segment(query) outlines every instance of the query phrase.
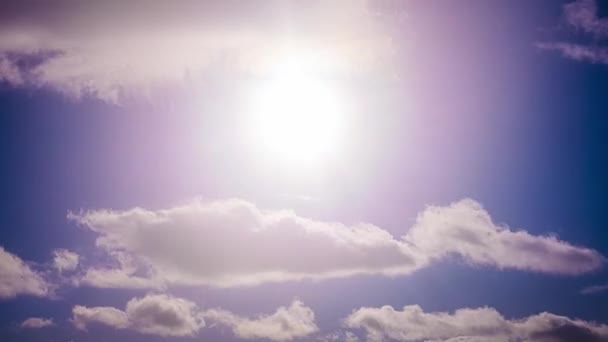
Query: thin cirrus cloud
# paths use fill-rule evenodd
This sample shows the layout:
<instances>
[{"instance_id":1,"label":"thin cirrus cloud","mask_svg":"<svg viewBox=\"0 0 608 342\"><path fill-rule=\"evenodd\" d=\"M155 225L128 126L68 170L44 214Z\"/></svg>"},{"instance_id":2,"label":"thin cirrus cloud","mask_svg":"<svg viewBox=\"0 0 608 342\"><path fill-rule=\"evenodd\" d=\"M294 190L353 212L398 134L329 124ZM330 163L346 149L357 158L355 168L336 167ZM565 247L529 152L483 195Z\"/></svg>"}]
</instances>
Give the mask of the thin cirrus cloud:
<instances>
[{"instance_id":1,"label":"thin cirrus cloud","mask_svg":"<svg viewBox=\"0 0 608 342\"><path fill-rule=\"evenodd\" d=\"M570 244L553 236L534 235L522 230L515 230L495 224L485 209L476 201L465 199L446 206L430 206L419 214L415 223L400 240L378 226L365 223L348 226L341 223L319 221L301 217L290 211L262 210L251 203L241 200L229 200L210 202L192 201L183 205L156 211L137 208L122 211L110 210L95 210L68 214L68 218L98 234L96 246L117 259L116 266L92 266L81 282L89 286L108 287L108 281L90 274L115 274L112 283L117 287L163 287L167 285L202 285L228 287L298 280L318 280L364 274L405 275L451 257L456 257L473 264L553 274L576 275L594 271L602 267L605 258L595 250Z\"/></svg>"},{"instance_id":2,"label":"thin cirrus cloud","mask_svg":"<svg viewBox=\"0 0 608 342\"><path fill-rule=\"evenodd\" d=\"M25 0L4 5L0 20L0 80L16 86L49 86L69 95L78 97L87 94L112 102L117 102L126 95L133 93L147 93L155 86L180 82L207 72L210 65L228 65L239 74L260 67L271 52L286 46L286 41L297 41L304 45L311 45L321 49L338 50L341 58L335 60L342 67L346 66L345 61L355 62L358 66L350 70L364 69L366 65L383 65L375 60L387 56L390 44L378 32L377 13L371 13L365 1L345 1L319 2L302 6L294 2L269 2L255 5L236 1L182 1L178 3L162 1L112 1L82 2L75 6L72 1L57 1L46 7ZM284 20L287 16L291 24L288 28Z\"/></svg>"},{"instance_id":3,"label":"thin cirrus cloud","mask_svg":"<svg viewBox=\"0 0 608 342\"><path fill-rule=\"evenodd\" d=\"M50 286L43 278L40 274L33 270L20 258L8 252L2 247L0 247L0 299L6 299L13 298L19 295L46 296L50 294Z\"/></svg>"},{"instance_id":4,"label":"thin cirrus cloud","mask_svg":"<svg viewBox=\"0 0 608 342\"><path fill-rule=\"evenodd\" d=\"M318 329L314 321L314 312L300 301L293 301L289 307L279 307L272 315L260 315L254 318L244 317L222 309L216 309L202 310L194 303L184 299L162 294L149 294L141 298L134 298L128 301L124 311L113 307L87 307L78 305L73 308L71 320L75 327L84 331L92 324L100 324L112 327L116 329L129 329L142 333L166 337L189 336L196 336L203 327L225 326L231 329L236 336L243 339L251 339L262 338L274 341L287 341L316 333Z\"/></svg>"},{"instance_id":5,"label":"thin cirrus cloud","mask_svg":"<svg viewBox=\"0 0 608 342\"><path fill-rule=\"evenodd\" d=\"M494 309L489 307L477 308L463 308L452 313L444 312L425 312L419 305L408 305L401 310L397 310L390 306L375 308L364 307L354 311L344 320L344 326L353 329L361 329L366 332L368 341L372 342L390 340L406 342L423 341L477 342L504 341L564 341L594 342L608 340L608 325L574 319L545 312L520 319L507 319Z\"/></svg>"},{"instance_id":6,"label":"thin cirrus cloud","mask_svg":"<svg viewBox=\"0 0 608 342\"><path fill-rule=\"evenodd\" d=\"M581 290L581 294L588 295L596 294L604 292L608 292L608 283L604 283L606 284L593 285L586 287Z\"/></svg>"},{"instance_id":7,"label":"thin cirrus cloud","mask_svg":"<svg viewBox=\"0 0 608 342\"><path fill-rule=\"evenodd\" d=\"M582 42L564 41L540 42L535 45L539 48L546 50L554 50L559 52L565 57L576 60L594 63L608 64L608 46L605 41L608 37L608 18L599 18L598 9L598 2L595 0L578 0L573 2L565 4L563 8L564 19L567 25L575 31L584 34L589 42L581 43Z\"/></svg>"}]
</instances>

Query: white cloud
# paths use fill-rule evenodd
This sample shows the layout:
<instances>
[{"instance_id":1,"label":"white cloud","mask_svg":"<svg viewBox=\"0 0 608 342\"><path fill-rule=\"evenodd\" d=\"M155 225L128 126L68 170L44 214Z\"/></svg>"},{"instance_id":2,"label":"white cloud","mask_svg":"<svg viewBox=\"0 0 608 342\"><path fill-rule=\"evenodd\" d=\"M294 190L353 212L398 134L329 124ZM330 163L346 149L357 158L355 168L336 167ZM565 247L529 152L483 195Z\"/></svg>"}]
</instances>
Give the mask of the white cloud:
<instances>
[{"instance_id":1,"label":"white cloud","mask_svg":"<svg viewBox=\"0 0 608 342\"><path fill-rule=\"evenodd\" d=\"M46 327L55 325L52 319L41 318L37 317L32 317L25 320L21 323L21 327L24 328L34 328L34 329Z\"/></svg>"},{"instance_id":2,"label":"white cloud","mask_svg":"<svg viewBox=\"0 0 608 342\"><path fill-rule=\"evenodd\" d=\"M411 272L420 262L406 244L393 238L388 232L369 224L359 224L350 227L339 223L316 221L299 217L289 211L262 211L250 203L238 200L228 200L208 203L194 201L182 206L158 211L152 211L139 208L125 211L92 211L80 214L69 214L70 218L98 233L97 246L111 253L118 251L127 254L151 270L159 279L170 284L228 286L251 285L260 283L304 279L320 279L370 273L398 274Z\"/></svg>"},{"instance_id":3,"label":"white cloud","mask_svg":"<svg viewBox=\"0 0 608 342\"><path fill-rule=\"evenodd\" d=\"M124 311L111 307L87 307L79 305L73 306L72 315L72 323L79 329L86 330L87 325L94 323L98 323L110 326L119 329L127 328L129 324L127 316Z\"/></svg>"},{"instance_id":4,"label":"white cloud","mask_svg":"<svg viewBox=\"0 0 608 342\"><path fill-rule=\"evenodd\" d=\"M350 328L366 330L368 341L383 341L388 339L398 341L483 341L550 341L554 342L565 341L577 341L581 342L600 341L608 339L608 325L603 325L556 315L547 312L520 319L508 320L494 309L486 307L473 309L467 308L457 310L453 313L443 312L425 312L417 305L406 306L400 311L388 306L377 308L361 308L355 311L345 319L345 325Z\"/></svg>"},{"instance_id":5,"label":"white cloud","mask_svg":"<svg viewBox=\"0 0 608 342\"><path fill-rule=\"evenodd\" d=\"M111 307L86 307L77 305L73 309L72 323L79 329L85 329L90 323L99 323L119 329L132 329L143 333L164 336L194 336L205 324L197 315L198 308L195 304L187 300L162 294L153 294L140 298L133 298L128 302L124 311Z\"/></svg>"},{"instance_id":6,"label":"white cloud","mask_svg":"<svg viewBox=\"0 0 608 342\"><path fill-rule=\"evenodd\" d=\"M27 3L18 2L5 6L0 17L0 54L8 57L0 60L0 78L16 85L31 84L52 86L70 95L79 96L86 92L109 101L117 101L122 95L134 92L145 93L154 86L168 82L180 82L190 77L196 77L214 65L228 66L237 73L249 71L268 62L268 55L288 45L303 46L315 51L327 50L330 55L339 53L332 70L348 67L352 70L363 69L370 64L382 65L375 60L387 56L391 42L379 34L378 24L374 22L375 13L369 12L365 1L347 1L317 2L303 6L293 2L269 2L253 5L247 3L230 1L213 2L187 1L174 2L158 1L118 1L84 2L75 7L73 2L61 0L32 9ZM292 24L288 30L285 26L284 20L287 15ZM23 59L36 59L38 63L22 63Z\"/></svg>"},{"instance_id":7,"label":"white cloud","mask_svg":"<svg viewBox=\"0 0 608 342\"><path fill-rule=\"evenodd\" d=\"M49 294L49 286L41 276L32 269L18 257L4 250L4 248L0 247L0 298L12 298L18 295L23 294L38 296L45 296Z\"/></svg>"},{"instance_id":8,"label":"white cloud","mask_svg":"<svg viewBox=\"0 0 608 342\"><path fill-rule=\"evenodd\" d=\"M315 321L314 311L299 301L295 301L288 307L279 307L276 312L271 315L261 315L255 318L242 317L221 309L214 309L203 312L202 316L208 321L227 326L232 329L233 333L237 336L244 339L256 339L263 338L275 341L288 341L297 338L307 336L318 331Z\"/></svg>"},{"instance_id":9,"label":"white cloud","mask_svg":"<svg viewBox=\"0 0 608 342\"><path fill-rule=\"evenodd\" d=\"M138 208L122 211L98 210L79 213L69 213L68 217L98 234L96 245L118 259L119 268L90 269L82 281L86 284L101 287L162 287L170 284L185 285L207 285L223 287L306 279L316 280L362 274L382 274L392 276L406 274L454 255L474 264L551 273L575 275L599 269L605 260L597 251L572 245L553 236L539 236L495 224L478 202L466 199L444 207L432 206L420 213L414 226L400 240L375 225L362 223L349 226L335 222L324 222L301 217L290 211L272 211L260 210L251 203L239 200L209 202L193 201L178 207L155 211Z\"/></svg>"},{"instance_id":10,"label":"white cloud","mask_svg":"<svg viewBox=\"0 0 608 342\"><path fill-rule=\"evenodd\" d=\"M56 269L61 272L68 271L72 271L76 269L78 265L79 261L79 255L75 253L65 249L58 249L53 251L54 257L53 264Z\"/></svg>"},{"instance_id":11,"label":"white cloud","mask_svg":"<svg viewBox=\"0 0 608 342\"><path fill-rule=\"evenodd\" d=\"M318 331L314 321L314 312L300 301L295 301L288 307L279 307L272 315L263 315L253 318L243 317L222 309L201 310L196 304L190 301L164 294L149 294L141 298L133 298L127 302L125 309L121 310L113 307L88 307L77 305L73 308L72 322L78 329L85 330L89 325L94 323L106 325L118 329L130 329L141 333L162 336L196 336L200 330L206 326L206 321L211 322L211 326L228 326L236 336L246 339L263 338L278 341L286 341L312 334Z\"/></svg>"},{"instance_id":12,"label":"white cloud","mask_svg":"<svg viewBox=\"0 0 608 342\"><path fill-rule=\"evenodd\" d=\"M489 265L501 268L510 268L550 273L575 275L599 269L606 259L595 250L572 245L553 236L542 236L534 235L522 230L513 230L506 226L497 225L479 203L469 199L465 199L444 207L433 206L429 207L419 215L415 224L404 237L426 255L438 259L451 255L456 255L473 264Z\"/></svg>"}]
</instances>

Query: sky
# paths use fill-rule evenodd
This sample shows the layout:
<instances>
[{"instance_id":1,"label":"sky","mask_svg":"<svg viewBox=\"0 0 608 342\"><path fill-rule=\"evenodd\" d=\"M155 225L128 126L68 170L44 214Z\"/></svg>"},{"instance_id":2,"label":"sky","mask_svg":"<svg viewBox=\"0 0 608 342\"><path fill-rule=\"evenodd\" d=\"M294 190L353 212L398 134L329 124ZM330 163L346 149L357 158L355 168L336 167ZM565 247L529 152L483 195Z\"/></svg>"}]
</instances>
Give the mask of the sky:
<instances>
[{"instance_id":1,"label":"sky","mask_svg":"<svg viewBox=\"0 0 608 342\"><path fill-rule=\"evenodd\" d=\"M126 1L25 0L0 3L0 309L0 341L413 341L479 342L484 341L608 341L608 179L608 6L601 0L554 1L416 0L256 1Z\"/></svg>"}]
</instances>

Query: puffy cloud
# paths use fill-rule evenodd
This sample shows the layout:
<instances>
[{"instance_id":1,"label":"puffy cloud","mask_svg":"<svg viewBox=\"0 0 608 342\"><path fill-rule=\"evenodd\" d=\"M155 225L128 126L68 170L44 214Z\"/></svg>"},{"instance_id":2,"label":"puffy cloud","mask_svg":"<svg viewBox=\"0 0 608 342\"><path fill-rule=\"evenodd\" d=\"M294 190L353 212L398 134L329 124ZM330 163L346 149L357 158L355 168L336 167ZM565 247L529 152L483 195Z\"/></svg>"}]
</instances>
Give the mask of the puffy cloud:
<instances>
[{"instance_id":1,"label":"puffy cloud","mask_svg":"<svg viewBox=\"0 0 608 342\"><path fill-rule=\"evenodd\" d=\"M469 341L550 341L554 342L565 341L604 341L608 339L608 325L603 325L556 315L547 312L520 319L508 320L494 309L486 307L474 309L466 308L457 310L453 313L443 312L425 312L417 305L406 306L400 311L388 306L377 308L361 308L355 311L345 319L345 325L350 328L364 329L369 341L381 341L389 339L399 341Z\"/></svg>"},{"instance_id":2,"label":"puffy cloud","mask_svg":"<svg viewBox=\"0 0 608 342\"><path fill-rule=\"evenodd\" d=\"M77 305L73 309L73 316L72 321L77 328L84 330L89 323L99 323L119 329L129 328L143 333L164 336L194 336L205 324L197 315L198 307L193 303L184 299L161 294L154 294L139 298L133 298L128 302L124 311L111 307L86 307Z\"/></svg>"},{"instance_id":3,"label":"puffy cloud","mask_svg":"<svg viewBox=\"0 0 608 342\"><path fill-rule=\"evenodd\" d=\"M101 210L69 215L69 217L99 234L96 245L111 253L117 251L127 254L147 267L160 279L167 283L193 285L204 284L219 286L233 286L302 279L319 279L369 273L399 274L411 272L420 262L407 244L397 240L389 233L368 223L349 226L339 223L315 221L297 216L291 211L262 211L250 203L238 200L229 200L208 203L194 201L185 205L164 210L154 211L137 208L125 211L113 211Z\"/></svg>"},{"instance_id":4,"label":"puffy cloud","mask_svg":"<svg viewBox=\"0 0 608 342\"><path fill-rule=\"evenodd\" d=\"M38 296L44 296L49 294L49 286L41 276L32 269L18 257L8 252L2 247L0 247L0 298L12 298L18 295L23 294Z\"/></svg>"},{"instance_id":5,"label":"puffy cloud","mask_svg":"<svg viewBox=\"0 0 608 342\"><path fill-rule=\"evenodd\" d=\"M488 212L478 203L468 198L444 207L433 206L429 207L419 215L415 224L408 232L405 239L413 244L423 253L433 258L441 258L451 255L458 255L470 263L495 266L499 268L510 268L550 273L575 275L596 270L603 265L605 258L595 250L572 245L553 236L537 236L522 230L512 230L507 227L494 224Z\"/></svg>"},{"instance_id":6,"label":"puffy cloud","mask_svg":"<svg viewBox=\"0 0 608 342\"><path fill-rule=\"evenodd\" d=\"M251 203L240 200L231 200L211 202L192 201L181 206L156 211L137 208L123 211L99 210L68 214L69 218L99 234L96 245L115 257L122 266L115 269L90 269L82 282L90 285L104 287L160 287L170 284L189 285L234 286L305 279L315 280L361 274L382 274L391 276L406 274L451 256L458 256L469 263L549 273L575 275L596 270L602 266L604 259L597 251L572 245L553 236L539 236L493 223L489 214L476 201L465 199L444 207L432 206L420 213L414 226L400 240L379 227L365 223L349 226L335 222L324 222L301 217L290 211L274 211L260 210Z\"/></svg>"},{"instance_id":7,"label":"puffy cloud","mask_svg":"<svg viewBox=\"0 0 608 342\"><path fill-rule=\"evenodd\" d=\"M129 326L127 315L121 310L111 307L87 307L79 305L73 306L72 315L72 322L78 329L85 330L87 326L92 323L98 323L110 326L119 329L123 329Z\"/></svg>"},{"instance_id":8,"label":"puffy cloud","mask_svg":"<svg viewBox=\"0 0 608 342\"><path fill-rule=\"evenodd\" d=\"M73 252L69 251L65 249L58 249L53 252L54 256L53 263L54 267L61 272L68 271L72 271L76 269L78 265L79 261L79 255Z\"/></svg>"},{"instance_id":9,"label":"puffy cloud","mask_svg":"<svg viewBox=\"0 0 608 342\"><path fill-rule=\"evenodd\" d=\"M55 325L52 319L41 318L37 317L32 317L25 320L21 323L21 327L24 328L36 328L34 329L46 327Z\"/></svg>"},{"instance_id":10,"label":"puffy cloud","mask_svg":"<svg viewBox=\"0 0 608 342\"><path fill-rule=\"evenodd\" d=\"M48 85L75 96L87 93L109 101L117 101L123 95L134 91L143 92L160 83L181 81L204 73L212 65L228 65L239 73L262 68L273 51L278 51L295 42L313 51L328 51L325 55L340 55L332 60L334 71L343 68L362 69L389 54L390 42L379 34L379 24L375 22L376 13L369 10L365 1L348 1L316 2L303 6L295 2L279 2L271 1L255 5L232 0L205 2L190 0L175 2L154 0L143 2L139 0L121 1L83 2L76 5L70 0L61 0L49 4L20 1L3 6L0 21L0 78L14 85L32 84ZM293 25L287 30L284 24L286 15ZM23 63L34 59L36 63Z\"/></svg>"},{"instance_id":11,"label":"puffy cloud","mask_svg":"<svg viewBox=\"0 0 608 342\"><path fill-rule=\"evenodd\" d=\"M286 341L301 337L307 336L318 331L315 321L314 312L299 301L295 301L288 307L280 307L273 315L261 315L255 318L249 318L238 316L230 312L218 309L207 310L201 314L207 320L212 322L230 327L235 335L241 338L248 339L256 339L263 338L275 341Z\"/></svg>"}]
</instances>

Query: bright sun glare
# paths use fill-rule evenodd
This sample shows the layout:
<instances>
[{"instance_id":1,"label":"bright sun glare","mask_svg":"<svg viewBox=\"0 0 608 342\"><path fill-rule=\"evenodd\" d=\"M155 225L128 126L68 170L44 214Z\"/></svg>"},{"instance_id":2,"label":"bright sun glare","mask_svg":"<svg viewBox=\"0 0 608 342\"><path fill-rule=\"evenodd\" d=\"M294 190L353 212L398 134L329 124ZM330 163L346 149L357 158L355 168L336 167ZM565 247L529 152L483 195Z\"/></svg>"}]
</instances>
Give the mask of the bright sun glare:
<instances>
[{"instance_id":1,"label":"bright sun glare","mask_svg":"<svg viewBox=\"0 0 608 342\"><path fill-rule=\"evenodd\" d=\"M345 125L343 105L340 100L338 93L329 80L323 78L322 71L312 61L295 58L290 58L274 65L270 77L259 87L254 96L253 107L253 122L252 127L255 141L274 159L279 158L283 161L300 164L317 164L326 161L338 152L343 137Z\"/></svg>"}]
</instances>

